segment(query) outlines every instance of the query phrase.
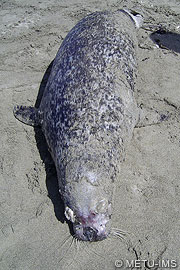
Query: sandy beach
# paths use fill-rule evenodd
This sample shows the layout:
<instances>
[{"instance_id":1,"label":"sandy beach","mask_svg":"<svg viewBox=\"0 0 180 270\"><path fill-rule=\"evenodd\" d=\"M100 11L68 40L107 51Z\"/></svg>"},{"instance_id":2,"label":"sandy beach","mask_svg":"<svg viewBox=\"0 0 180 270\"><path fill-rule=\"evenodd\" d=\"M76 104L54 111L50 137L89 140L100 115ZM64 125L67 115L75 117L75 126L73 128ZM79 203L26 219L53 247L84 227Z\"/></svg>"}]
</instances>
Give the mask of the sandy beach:
<instances>
[{"instance_id":1,"label":"sandy beach","mask_svg":"<svg viewBox=\"0 0 180 270\"><path fill-rule=\"evenodd\" d=\"M11 0L5 1L1 0L0 5L0 33L1 37L0 48L0 186L0 270L60 270L135 269L168 269L176 264L176 269L180 269L180 132L180 0L174 0L131 0L90 1L74 0L63 1L54 0L34 1ZM126 7L141 13L144 17L144 27L138 31L138 72L136 88L136 101L145 113L144 125L135 128L133 138L127 150L125 162L121 166L121 177L117 181L112 220L114 228L118 228L128 233L124 240L116 238L109 238L103 241L92 243L81 243L77 246L71 235L69 226L66 221L63 214L63 205L58 190L56 172L41 131L25 125L16 120L13 114L13 107L18 104L30 106L38 103L38 96L46 81L50 66L63 40L72 27L85 16L95 11L115 10ZM137 260L141 262L141 268L134 264ZM161 29L158 33L154 32Z\"/></svg>"}]
</instances>

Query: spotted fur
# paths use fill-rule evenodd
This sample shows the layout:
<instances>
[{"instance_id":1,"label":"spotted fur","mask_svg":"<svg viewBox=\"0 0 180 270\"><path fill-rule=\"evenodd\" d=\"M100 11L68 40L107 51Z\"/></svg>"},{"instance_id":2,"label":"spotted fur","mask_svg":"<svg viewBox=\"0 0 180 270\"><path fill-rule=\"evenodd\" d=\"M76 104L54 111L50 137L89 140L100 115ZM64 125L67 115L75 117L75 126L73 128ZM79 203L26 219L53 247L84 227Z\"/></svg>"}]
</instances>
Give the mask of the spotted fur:
<instances>
[{"instance_id":1,"label":"spotted fur","mask_svg":"<svg viewBox=\"0 0 180 270\"><path fill-rule=\"evenodd\" d=\"M136 73L136 64L135 53L137 45L135 25L128 15L121 10L114 12L96 12L84 18L70 31L64 40L55 58L52 69L37 115L41 115L40 122L57 169L60 192L65 203L66 209L66 215L74 224L75 234L82 240L94 241L106 238L110 230L107 225L110 221L111 215L110 211L114 185L121 162L123 160L125 147L131 136L138 117L138 112L134 96L134 89Z\"/></svg>"}]
</instances>

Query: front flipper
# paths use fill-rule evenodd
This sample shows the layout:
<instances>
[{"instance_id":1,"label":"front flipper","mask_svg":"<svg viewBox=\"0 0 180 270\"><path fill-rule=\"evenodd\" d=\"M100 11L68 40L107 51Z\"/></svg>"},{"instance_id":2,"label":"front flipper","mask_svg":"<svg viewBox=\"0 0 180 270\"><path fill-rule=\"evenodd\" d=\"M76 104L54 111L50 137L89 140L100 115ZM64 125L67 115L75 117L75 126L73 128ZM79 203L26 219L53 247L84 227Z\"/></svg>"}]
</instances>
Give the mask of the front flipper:
<instances>
[{"instance_id":1,"label":"front flipper","mask_svg":"<svg viewBox=\"0 0 180 270\"><path fill-rule=\"evenodd\" d=\"M40 111L36 108L35 107L17 106L15 106L13 112L16 119L17 119L25 124L33 126L41 126L42 122L41 115Z\"/></svg>"}]
</instances>

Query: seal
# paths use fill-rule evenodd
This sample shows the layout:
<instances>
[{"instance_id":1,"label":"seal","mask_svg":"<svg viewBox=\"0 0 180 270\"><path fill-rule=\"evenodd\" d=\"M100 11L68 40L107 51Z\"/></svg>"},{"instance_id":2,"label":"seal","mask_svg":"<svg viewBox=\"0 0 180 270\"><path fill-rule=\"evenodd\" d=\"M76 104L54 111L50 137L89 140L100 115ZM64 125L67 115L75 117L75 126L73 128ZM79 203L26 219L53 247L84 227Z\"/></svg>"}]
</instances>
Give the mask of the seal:
<instances>
[{"instance_id":1,"label":"seal","mask_svg":"<svg viewBox=\"0 0 180 270\"><path fill-rule=\"evenodd\" d=\"M137 122L139 111L134 96L134 88L137 68L135 58L137 43L135 29L141 25L142 17L136 13L131 13L127 10L118 10L114 12L96 12L85 17L70 31L64 40L54 60L53 65L39 108L20 106L14 107L14 114L16 118L27 124L41 127L44 134L56 167L60 192L65 205L65 217L73 223L74 237L84 241L97 241L107 238L111 231L111 219L114 188L119 174L120 165L123 160L126 147L132 136L133 130Z\"/></svg>"}]
</instances>

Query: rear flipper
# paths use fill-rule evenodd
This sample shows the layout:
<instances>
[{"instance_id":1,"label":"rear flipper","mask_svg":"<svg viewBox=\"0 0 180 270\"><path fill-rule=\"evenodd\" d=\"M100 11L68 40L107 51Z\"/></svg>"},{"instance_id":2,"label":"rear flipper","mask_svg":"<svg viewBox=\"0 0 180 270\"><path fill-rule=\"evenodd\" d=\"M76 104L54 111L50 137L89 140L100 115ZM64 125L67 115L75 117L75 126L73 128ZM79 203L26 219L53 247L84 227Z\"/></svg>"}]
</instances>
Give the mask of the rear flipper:
<instances>
[{"instance_id":1,"label":"rear flipper","mask_svg":"<svg viewBox=\"0 0 180 270\"><path fill-rule=\"evenodd\" d=\"M41 113L40 112L37 108L33 107L19 106L15 106L13 111L15 118L24 123L25 124L33 126L41 126L42 121L41 117Z\"/></svg>"}]
</instances>

